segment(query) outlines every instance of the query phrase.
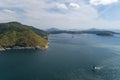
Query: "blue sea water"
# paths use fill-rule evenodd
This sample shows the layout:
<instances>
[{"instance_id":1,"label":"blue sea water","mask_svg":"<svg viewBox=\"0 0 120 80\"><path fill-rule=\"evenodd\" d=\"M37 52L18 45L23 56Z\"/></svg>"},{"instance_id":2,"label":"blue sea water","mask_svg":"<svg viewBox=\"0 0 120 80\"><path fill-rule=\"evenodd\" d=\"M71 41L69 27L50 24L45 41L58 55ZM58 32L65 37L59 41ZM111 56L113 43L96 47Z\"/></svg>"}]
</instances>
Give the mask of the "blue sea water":
<instances>
[{"instance_id":1,"label":"blue sea water","mask_svg":"<svg viewBox=\"0 0 120 80\"><path fill-rule=\"evenodd\" d=\"M11 50L0 52L0 80L120 80L120 36L118 35L111 37L105 37L93 35L83 34L85 35L80 35L62 34L58 34L54 35L50 35L49 38L49 42L50 44L48 49L44 51L40 50L26 50L28 49L20 50ZM94 64L97 68L97 70L96 71L92 71L92 68Z\"/></svg>"}]
</instances>

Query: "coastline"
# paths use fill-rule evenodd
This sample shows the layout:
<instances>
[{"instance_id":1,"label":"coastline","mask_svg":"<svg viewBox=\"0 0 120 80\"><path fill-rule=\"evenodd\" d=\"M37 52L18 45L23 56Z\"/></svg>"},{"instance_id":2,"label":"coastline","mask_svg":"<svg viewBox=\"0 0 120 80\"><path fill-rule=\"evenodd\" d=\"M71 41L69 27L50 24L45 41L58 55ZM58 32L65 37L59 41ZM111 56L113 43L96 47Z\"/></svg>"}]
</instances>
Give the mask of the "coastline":
<instances>
[{"instance_id":1,"label":"coastline","mask_svg":"<svg viewBox=\"0 0 120 80\"><path fill-rule=\"evenodd\" d=\"M0 51L12 50L19 49L17 50L22 49L29 49L40 50L38 49L43 50L45 50L49 48L48 42L46 46L45 44L45 47L38 46L34 47L33 46L29 47L25 47L15 46L11 48L12 47L4 47L6 48L2 47L0 49Z\"/></svg>"}]
</instances>

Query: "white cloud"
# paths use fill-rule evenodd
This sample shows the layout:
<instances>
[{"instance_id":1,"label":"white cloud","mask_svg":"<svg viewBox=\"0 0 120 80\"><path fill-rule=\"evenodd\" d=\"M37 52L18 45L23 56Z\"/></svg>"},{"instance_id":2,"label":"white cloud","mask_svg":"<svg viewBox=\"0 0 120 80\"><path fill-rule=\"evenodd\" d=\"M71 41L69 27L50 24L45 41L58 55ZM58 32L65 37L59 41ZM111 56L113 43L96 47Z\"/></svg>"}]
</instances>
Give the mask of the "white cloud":
<instances>
[{"instance_id":1,"label":"white cloud","mask_svg":"<svg viewBox=\"0 0 120 80\"><path fill-rule=\"evenodd\" d=\"M118 2L120 0L90 0L90 4L98 6L96 5L107 5Z\"/></svg>"},{"instance_id":2,"label":"white cloud","mask_svg":"<svg viewBox=\"0 0 120 80\"><path fill-rule=\"evenodd\" d=\"M4 9L3 12L10 14L15 14L15 12L11 10L7 9Z\"/></svg>"},{"instance_id":3,"label":"white cloud","mask_svg":"<svg viewBox=\"0 0 120 80\"><path fill-rule=\"evenodd\" d=\"M66 5L65 4L57 3L56 4L57 8L63 9L67 10L68 9Z\"/></svg>"},{"instance_id":4,"label":"white cloud","mask_svg":"<svg viewBox=\"0 0 120 80\"><path fill-rule=\"evenodd\" d=\"M108 21L96 19L99 15L99 14L96 9L92 5L94 5L98 4L95 0L89 0L91 1L91 5L83 3L84 0L59 0L53 1L49 0L49 2L46 2L46 0L13 0L15 1L9 0L0 0L0 6L2 9L0 12L1 17L0 18L0 22L11 21L19 21L25 23L23 24L27 24L35 26L39 28L50 28L51 26L53 27L55 26L59 28L73 28L80 29L94 27L94 26L99 27L103 27L104 29L104 26L112 26L116 23L116 26L118 26L120 25L119 21L117 22L110 22ZM53 8L57 8L66 12L65 14L62 14L58 12L56 13L48 11L46 10L51 10ZM103 5L103 4L107 3L106 4L113 2L116 2L117 0L115 1L105 2L102 0L100 1L103 1L98 3ZM23 10L23 12L18 13L16 9L16 11L15 10L10 8L15 8L17 9L18 8Z\"/></svg>"},{"instance_id":5,"label":"white cloud","mask_svg":"<svg viewBox=\"0 0 120 80\"><path fill-rule=\"evenodd\" d=\"M69 6L75 9L79 9L80 7L80 5L76 3L70 3Z\"/></svg>"},{"instance_id":6,"label":"white cloud","mask_svg":"<svg viewBox=\"0 0 120 80\"><path fill-rule=\"evenodd\" d=\"M14 11L7 9L3 9L5 10L0 11L0 16L1 14L0 21L1 22L6 22L13 21L17 21L18 19L18 13L17 15Z\"/></svg>"}]
</instances>

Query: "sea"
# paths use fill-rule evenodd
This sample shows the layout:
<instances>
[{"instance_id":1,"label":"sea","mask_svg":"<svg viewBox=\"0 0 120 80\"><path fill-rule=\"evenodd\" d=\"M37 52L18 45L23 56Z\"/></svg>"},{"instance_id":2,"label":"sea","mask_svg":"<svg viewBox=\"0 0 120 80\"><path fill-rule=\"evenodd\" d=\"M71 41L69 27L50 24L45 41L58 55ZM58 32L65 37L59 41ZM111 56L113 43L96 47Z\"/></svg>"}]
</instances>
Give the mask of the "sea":
<instances>
[{"instance_id":1,"label":"sea","mask_svg":"<svg viewBox=\"0 0 120 80\"><path fill-rule=\"evenodd\" d=\"M49 48L45 50L34 50L30 49L14 50L1 51L0 54L0 80L120 80L120 35L110 36L100 36L89 34L52 34L50 35L49 36ZM97 67L95 68L97 69L93 70L93 66Z\"/></svg>"}]
</instances>

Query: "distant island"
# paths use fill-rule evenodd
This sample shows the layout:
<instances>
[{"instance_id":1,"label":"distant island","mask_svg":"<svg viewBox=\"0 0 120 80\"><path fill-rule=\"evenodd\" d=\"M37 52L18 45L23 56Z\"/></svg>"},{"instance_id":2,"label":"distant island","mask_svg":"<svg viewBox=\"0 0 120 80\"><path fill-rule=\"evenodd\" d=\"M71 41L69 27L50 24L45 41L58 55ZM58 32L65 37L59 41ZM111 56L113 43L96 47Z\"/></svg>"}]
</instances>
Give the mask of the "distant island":
<instances>
[{"instance_id":1,"label":"distant island","mask_svg":"<svg viewBox=\"0 0 120 80\"><path fill-rule=\"evenodd\" d=\"M115 31L103 30L96 29L82 30L62 30L55 28L51 28L46 31L50 34L59 34L63 33L72 34L94 34L100 36L114 36L114 34L120 34L120 33L114 32Z\"/></svg>"},{"instance_id":2,"label":"distant island","mask_svg":"<svg viewBox=\"0 0 120 80\"><path fill-rule=\"evenodd\" d=\"M42 30L40 30L31 26L24 25L18 22L9 22L7 23L0 23L0 51L4 50L15 49L44 49L48 48L48 36L47 32L46 32Z\"/></svg>"}]
</instances>

